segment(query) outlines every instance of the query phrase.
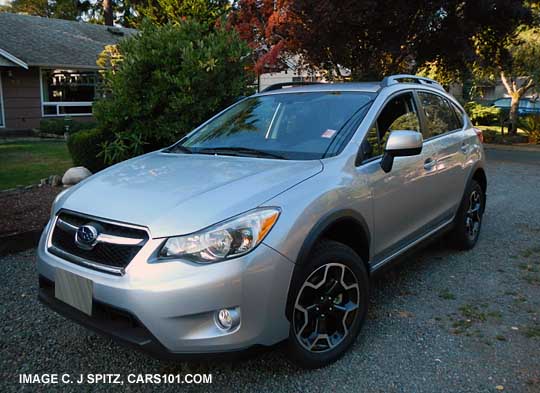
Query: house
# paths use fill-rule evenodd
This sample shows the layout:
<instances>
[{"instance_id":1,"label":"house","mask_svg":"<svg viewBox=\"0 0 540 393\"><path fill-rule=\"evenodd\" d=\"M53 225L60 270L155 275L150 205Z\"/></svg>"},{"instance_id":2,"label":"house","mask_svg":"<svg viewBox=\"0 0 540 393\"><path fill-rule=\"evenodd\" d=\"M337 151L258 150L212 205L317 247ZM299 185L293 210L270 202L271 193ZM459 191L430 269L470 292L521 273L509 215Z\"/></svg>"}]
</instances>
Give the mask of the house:
<instances>
[{"instance_id":1,"label":"house","mask_svg":"<svg viewBox=\"0 0 540 393\"><path fill-rule=\"evenodd\" d=\"M320 70L312 69L303 66L299 56L292 56L283 59L284 67L274 72L269 72L261 74L258 80L258 91L261 91L274 84L282 83L311 82L327 82L326 73ZM347 76L350 72L347 70L343 69L343 71Z\"/></svg>"},{"instance_id":2,"label":"house","mask_svg":"<svg viewBox=\"0 0 540 393\"><path fill-rule=\"evenodd\" d=\"M92 119L92 104L95 98L99 67L95 63L105 45L115 44L128 35L134 34L137 30L40 17L7 13L0 13L0 134L6 130L26 130L38 127L42 119L64 117L68 116L77 121L87 121Z\"/></svg>"}]
</instances>

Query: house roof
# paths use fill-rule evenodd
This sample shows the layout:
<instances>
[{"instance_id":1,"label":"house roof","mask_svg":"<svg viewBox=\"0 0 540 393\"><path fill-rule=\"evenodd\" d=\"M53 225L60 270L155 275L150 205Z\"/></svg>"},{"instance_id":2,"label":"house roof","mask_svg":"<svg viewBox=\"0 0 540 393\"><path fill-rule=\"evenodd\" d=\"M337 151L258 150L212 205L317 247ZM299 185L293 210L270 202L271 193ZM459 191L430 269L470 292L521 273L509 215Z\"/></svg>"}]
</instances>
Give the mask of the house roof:
<instances>
[{"instance_id":1,"label":"house roof","mask_svg":"<svg viewBox=\"0 0 540 393\"><path fill-rule=\"evenodd\" d=\"M131 29L92 24L81 22L9 13L0 13L0 62L0 66L11 66L15 64L24 68L30 66L73 67L98 68L96 62L98 56L106 45L115 44L125 37L137 32L137 30Z\"/></svg>"}]
</instances>

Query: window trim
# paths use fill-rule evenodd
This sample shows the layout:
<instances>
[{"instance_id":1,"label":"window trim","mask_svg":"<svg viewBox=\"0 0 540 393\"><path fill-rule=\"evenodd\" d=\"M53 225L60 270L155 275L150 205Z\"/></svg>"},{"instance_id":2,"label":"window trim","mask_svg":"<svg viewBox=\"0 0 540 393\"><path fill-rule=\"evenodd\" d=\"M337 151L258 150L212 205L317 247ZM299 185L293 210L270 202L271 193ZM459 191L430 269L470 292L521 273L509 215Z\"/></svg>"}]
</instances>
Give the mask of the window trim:
<instances>
[{"instance_id":1,"label":"window trim","mask_svg":"<svg viewBox=\"0 0 540 393\"><path fill-rule=\"evenodd\" d=\"M418 99L416 95L416 89L403 89L405 90L400 90L389 95L380 106L375 114L373 122L370 124L360 143L357 155L356 163L356 167L359 167L363 165L374 161L382 159L383 154L367 159L363 159L363 154L362 147L367 137L369 132L374 125L377 121L379 116L389 101L397 96L404 94L409 93L411 94L415 105L418 112L417 115L419 119L420 128L420 132L423 136L423 114L419 110L419 104ZM363 160L358 160L359 155ZM379 135L376 136L379 138Z\"/></svg>"},{"instance_id":2,"label":"window trim","mask_svg":"<svg viewBox=\"0 0 540 393\"><path fill-rule=\"evenodd\" d=\"M0 128L4 128L6 127L5 116L5 109L3 93L2 76L2 72L0 72L0 120Z\"/></svg>"},{"instance_id":3,"label":"window trim","mask_svg":"<svg viewBox=\"0 0 540 393\"><path fill-rule=\"evenodd\" d=\"M448 105L455 105L452 100L445 96L441 94L434 92L430 90L416 89L416 93L418 102L418 105L422 107L422 112L421 114L423 121L425 129L425 134L422 135L429 135L429 130L427 126L427 120L423 106L421 102L420 97L418 97L418 93L423 93L432 94L438 96L444 100ZM424 142L434 140L438 138L446 136L454 133L463 131L466 127L466 123L462 118L461 123L463 123L461 128L456 129L447 131L441 134L433 136L429 136L428 138L424 138ZM460 111L463 116L463 111L457 106L456 106ZM450 109L455 113L454 109L450 107Z\"/></svg>"},{"instance_id":4,"label":"window trim","mask_svg":"<svg viewBox=\"0 0 540 393\"><path fill-rule=\"evenodd\" d=\"M77 102L71 101L44 101L43 90L43 71L46 70L63 69L61 68L57 68L39 67L40 93L41 116L45 118L68 117L89 117L93 116L92 108L94 101L81 101ZM72 107L74 106L90 107L90 113L60 113L60 107ZM45 106L52 106L56 107L56 114L45 114ZM77 71L96 71L94 70L86 69L78 68Z\"/></svg>"}]
</instances>

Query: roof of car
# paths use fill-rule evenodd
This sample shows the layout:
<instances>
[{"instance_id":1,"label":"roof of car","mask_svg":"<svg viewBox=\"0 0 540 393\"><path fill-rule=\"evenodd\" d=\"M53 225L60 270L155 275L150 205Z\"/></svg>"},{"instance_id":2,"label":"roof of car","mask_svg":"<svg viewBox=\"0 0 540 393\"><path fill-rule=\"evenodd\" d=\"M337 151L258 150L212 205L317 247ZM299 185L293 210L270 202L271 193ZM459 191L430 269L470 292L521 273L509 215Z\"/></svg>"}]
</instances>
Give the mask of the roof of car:
<instances>
[{"instance_id":1,"label":"roof of car","mask_svg":"<svg viewBox=\"0 0 540 393\"><path fill-rule=\"evenodd\" d=\"M398 74L385 77L381 82L352 82L344 83L304 82L287 82L274 84L267 87L258 94L298 93L305 92L319 92L323 91L342 92L362 92L379 93L382 89L396 85L399 85L405 88L409 88L413 85L416 89L420 86L445 92L444 88L435 80L425 77L415 75L403 74Z\"/></svg>"},{"instance_id":2,"label":"roof of car","mask_svg":"<svg viewBox=\"0 0 540 393\"><path fill-rule=\"evenodd\" d=\"M290 93L313 92L335 91L346 92L366 92L377 93L381 88L381 82L357 82L353 83L318 83L294 86L268 91L263 91L258 94L264 95L275 94Z\"/></svg>"}]
</instances>

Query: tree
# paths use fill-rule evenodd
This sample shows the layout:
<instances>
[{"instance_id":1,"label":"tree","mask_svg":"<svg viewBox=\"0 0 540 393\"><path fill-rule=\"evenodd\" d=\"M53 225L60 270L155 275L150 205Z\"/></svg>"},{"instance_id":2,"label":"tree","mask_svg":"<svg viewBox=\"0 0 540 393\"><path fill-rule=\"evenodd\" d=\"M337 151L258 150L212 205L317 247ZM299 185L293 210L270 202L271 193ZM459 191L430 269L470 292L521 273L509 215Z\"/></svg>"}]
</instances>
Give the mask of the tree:
<instances>
[{"instance_id":1,"label":"tree","mask_svg":"<svg viewBox=\"0 0 540 393\"><path fill-rule=\"evenodd\" d=\"M540 82L540 27L521 30L516 37L511 42L506 49L508 53L507 61L499 63L500 76L507 93L511 98L511 104L509 116L511 125L509 129L510 136L516 134L518 126L518 115L519 103L522 97L523 97ZM522 77L522 81L518 85L518 77Z\"/></svg>"},{"instance_id":2,"label":"tree","mask_svg":"<svg viewBox=\"0 0 540 393\"><path fill-rule=\"evenodd\" d=\"M21 13L38 16L46 17L50 17L62 19L73 20L80 18L83 13L90 7L90 0L77 1L71 0L14 0L12 3L1 10L8 12Z\"/></svg>"},{"instance_id":3,"label":"tree","mask_svg":"<svg viewBox=\"0 0 540 393\"><path fill-rule=\"evenodd\" d=\"M113 10L113 5L112 0L103 0L103 8L104 20L104 24L108 26L112 26L114 21Z\"/></svg>"},{"instance_id":4,"label":"tree","mask_svg":"<svg viewBox=\"0 0 540 393\"><path fill-rule=\"evenodd\" d=\"M195 19L201 23L210 26L214 24L219 18L227 13L231 6L229 0L147 0L136 7L137 11L143 18L147 18L154 23L161 25L168 23L178 23L187 18Z\"/></svg>"},{"instance_id":5,"label":"tree","mask_svg":"<svg viewBox=\"0 0 540 393\"><path fill-rule=\"evenodd\" d=\"M104 153L109 163L121 160L137 154L142 148L153 149L169 144L181 137L214 114L248 92L253 79L247 71L249 48L236 32L219 27L209 32L207 26L192 20L186 20L173 25L169 23L163 26L157 26L150 23L143 23L140 34L125 39L116 46L108 46L100 58L98 65L108 67L103 76L103 98L94 103L94 113L100 129L107 134L105 139L112 140L104 147Z\"/></svg>"},{"instance_id":6,"label":"tree","mask_svg":"<svg viewBox=\"0 0 540 393\"><path fill-rule=\"evenodd\" d=\"M498 46L526 18L528 13L523 0L410 0L406 2L397 2L393 0L351 0L314 2L310 0L239 0L230 19L231 23L258 53L256 68L259 72L285 55L298 54L310 65L329 70L339 76L342 67L350 69L353 79L378 79L385 75L403 72L413 73L420 67L428 62L435 62L440 70L446 70L458 73L467 68L477 55L473 38L489 30L489 38L495 38L485 43L491 46Z\"/></svg>"}]
</instances>

